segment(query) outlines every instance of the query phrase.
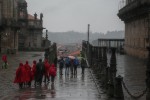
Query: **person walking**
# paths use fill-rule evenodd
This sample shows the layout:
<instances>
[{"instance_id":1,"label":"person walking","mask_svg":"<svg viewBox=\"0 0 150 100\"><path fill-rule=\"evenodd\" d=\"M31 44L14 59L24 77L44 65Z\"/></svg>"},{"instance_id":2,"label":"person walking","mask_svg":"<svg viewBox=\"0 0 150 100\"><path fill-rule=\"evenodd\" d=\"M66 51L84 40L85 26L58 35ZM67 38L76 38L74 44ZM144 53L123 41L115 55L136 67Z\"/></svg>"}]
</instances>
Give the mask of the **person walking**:
<instances>
[{"instance_id":1,"label":"person walking","mask_svg":"<svg viewBox=\"0 0 150 100\"><path fill-rule=\"evenodd\" d=\"M63 56L59 61L59 71L60 75L63 75L63 73L64 61Z\"/></svg>"},{"instance_id":2,"label":"person walking","mask_svg":"<svg viewBox=\"0 0 150 100\"><path fill-rule=\"evenodd\" d=\"M34 80L35 79L36 67L36 61L34 59L33 64L31 70L31 74L32 78L30 79Z\"/></svg>"},{"instance_id":3,"label":"person walking","mask_svg":"<svg viewBox=\"0 0 150 100\"><path fill-rule=\"evenodd\" d=\"M68 57L66 57L65 61L65 65L66 69L65 70L65 74L69 75L69 71L70 63L70 58Z\"/></svg>"},{"instance_id":4,"label":"person walking","mask_svg":"<svg viewBox=\"0 0 150 100\"><path fill-rule=\"evenodd\" d=\"M79 61L76 57L73 61L74 71L74 75L77 75L77 66L79 65Z\"/></svg>"},{"instance_id":5,"label":"person walking","mask_svg":"<svg viewBox=\"0 0 150 100\"><path fill-rule=\"evenodd\" d=\"M2 70L3 68L7 69L7 55L4 54L2 57L3 65L2 66Z\"/></svg>"},{"instance_id":6,"label":"person walking","mask_svg":"<svg viewBox=\"0 0 150 100\"><path fill-rule=\"evenodd\" d=\"M57 57L55 57L53 62L55 66L56 68L57 66Z\"/></svg>"},{"instance_id":7,"label":"person walking","mask_svg":"<svg viewBox=\"0 0 150 100\"><path fill-rule=\"evenodd\" d=\"M55 64L52 64L49 70L49 72L51 79L52 84L54 84L54 82L56 75L57 70Z\"/></svg>"},{"instance_id":8,"label":"person walking","mask_svg":"<svg viewBox=\"0 0 150 100\"><path fill-rule=\"evenodd\" d=\"M24 68L23 63L20 63L19 66L16 71L16 75L15 78L14 83L17 83L18 84L20 89L24 88L23 87L23 83L25 82L24 69L23 71Z\"/></svg>"},{"instance_id":9,"label":"person walking","mask_svg":"<svg viewBox=\"0 0 150 100\"><path fill-rule=\"evenodd\" d=\"M41 58L40 60L39 58L39 61L36 66L35 79L35 86L36 88L36 83L39 83L40 87L42 85L42 81L45 70L44 65Z\"/></svg>"},{"instance_id":10,"label":"person walking","mask_svg":"<svg viewBox=\"0 0 150 100\"><path fill-rule=\"evenodd\" d=\"M47 59L45 59L44 64L45 69L44 76L44 82L46 85L46 80L49 84L49 71L50 65Z\"/></svg>"},{"instance_id":11,"label":"person walking","mask_svg":"<svg viewBox=\"0 0 150 100\"><path fill-rule=\"evenodd\" d=\"M70 72L72 76L74 73L74 59L70 59Z\"/></svg>"},{"instance_id":12,"label":"person walking","mask_svg":"<svg viewBox=\"0 0 150 100\"><path fill-rule=\"evenodd\" d=\"M31 82L32 78L31 73L31 67L28 63L28 61L26 61L26 64L24 66L26 71L25 76L26 74L26 81L25 85L31 87Z\"/></svg>"},{"instance_id":13,"label":"person walking","mask_svg":"<svg viewBox=\"0 0 150 100\"><path fill-rule=\"evenodd\" d=\"M84 75L84 71L86 66L86 61L83 57L81 60L81 66L82 70L81 74Z\"/></svg>"}]
</instances>

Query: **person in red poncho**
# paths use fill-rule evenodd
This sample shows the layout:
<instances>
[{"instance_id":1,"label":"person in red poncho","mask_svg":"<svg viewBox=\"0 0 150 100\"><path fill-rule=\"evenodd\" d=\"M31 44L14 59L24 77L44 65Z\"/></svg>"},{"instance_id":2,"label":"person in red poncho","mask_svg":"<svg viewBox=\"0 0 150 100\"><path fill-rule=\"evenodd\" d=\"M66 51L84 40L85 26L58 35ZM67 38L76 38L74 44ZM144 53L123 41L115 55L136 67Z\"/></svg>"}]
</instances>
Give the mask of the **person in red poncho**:
<instances>
[{"instance_id":1,"label":"person in red poncho","mask_svg":"<svg viewBox=\"0 0 150 100\"><path fill-rule=\"evenodd\" d=\"M27 84L30 88L31 84L31 68L29 64L28 65L28 61L26 61L26 64L24 66L26 71L25 76L26 74L26 86Z\"/></svg>"},{"instance_id":2,"label":"person in red poncho","mask_svg":"<svg viewBox=\"0 0 150 100\"><path fill-rule=\"evenodd\" d=\"M31 70L31 72L32 80L34 80L36 71L36 61L34 59L33 64Z\"/></svg>"},{"instance_id":3,"label":"person in red poncho","mask_svg":"<svg viewBox=\"0 0 150 100\"><path fill-rule=\"evenodd\" d=\"M23 63L20 63L18 69L16 70L16 74L15 78L14 83L18 83L19 84L19 88L22 89L23 88L23 84L25 81L24 72L23 68L24 69Z\"/></svg>"},{"instance_id":4,"label":"person in red poncho","mask_svg":"<svg viewBox=\"0 0 150 100\"><path fill-rule=\"evenodd\" d=\"M54 83L54 82L57 70L54 64L52 64L49 70L49 73L51 77L51 81L53 85Z\"/></svg>"},{"instance_id":5,"label":"person in red poncho","mask_svg":"<svg viewBox=\"0 0 150 100\"><path fill-rule=\"evenodd\" d=\"M48 83L49 81L49 71L50 65L47 59L45 59L44 64L45 69L44 76L44 81L46 84L46 79Z\"/></svg>"},{"instance_id":6,"label":"person in red poncho","mask_svg":"<svg viewBox=\"0 0 150 100\"><path fill-rule=\"evenodd\" d=\"M8 56L4 55L2 56L2 60L4 63L2 66L2 70L4 66L5 69L7 69L7 57Z\"/></svg>"}]
</instances>

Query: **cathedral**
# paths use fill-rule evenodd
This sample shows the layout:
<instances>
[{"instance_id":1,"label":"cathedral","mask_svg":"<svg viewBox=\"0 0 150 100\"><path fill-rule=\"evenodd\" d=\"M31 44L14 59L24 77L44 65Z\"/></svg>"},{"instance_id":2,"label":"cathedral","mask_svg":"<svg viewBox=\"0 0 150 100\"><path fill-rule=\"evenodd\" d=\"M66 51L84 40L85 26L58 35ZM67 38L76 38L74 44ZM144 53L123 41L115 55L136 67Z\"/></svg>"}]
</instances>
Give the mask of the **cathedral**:
<instances>
[{"instance_id":1,"label":"cathedral","mask_svg":"<svg viewBox=\"0 0 150 100\"><path fill-rule=\"evenodd\" d=\"M44 30L43 23L43 15L41 12L40 17L41 18L36 17L39 16L35 13L34 15L29 14L27 8L27 2L24 0L0 0L0 38L0 51L1 53L5 52L9 53L14 53L19 50L23 51L30 50L42 50L45 48L42 46L43 42L43 36L42 38L43 32L43 28ZM44 39L46 39L45 37Z\"/></svg>"}]
</instances>

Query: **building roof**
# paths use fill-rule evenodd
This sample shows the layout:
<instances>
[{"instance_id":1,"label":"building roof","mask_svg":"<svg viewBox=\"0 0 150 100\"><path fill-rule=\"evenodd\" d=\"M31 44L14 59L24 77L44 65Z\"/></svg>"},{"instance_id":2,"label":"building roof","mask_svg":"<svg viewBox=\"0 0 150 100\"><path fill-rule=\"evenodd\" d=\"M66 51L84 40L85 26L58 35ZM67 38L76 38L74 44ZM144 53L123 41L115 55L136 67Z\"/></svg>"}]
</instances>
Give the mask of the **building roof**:
<instances>
[{"instance_id":1,"label":"building roof","mask_svg":"<svg viewBox=\"0 0 150 100\"><path fill-rule=\"evenodd\" d=\"M30 20L34 20L35 19L33 15L29 14L28 15L28 19ZM41 20L39 19L37 18L37 20Z\"/></svg>"},{"instance_id":2,"label":"building roof","mask_svg":"<svg viewBox=\"0 0 150 100\"><path fill-rule=\"evenodd\" d=\"M75 56L80 55L80 50L73 52L68 55L72 56Z\"/></svg>"},{"instance_id":3,"label":"building roof","mask_svg":"<svg viewBox=\"0 0 150 100\"><path fill-rule=\"evenodd\" d=\"M28 14L28 19L30 19L34 20L34 16L30 14Z\"/></svg>"}]
</instances>

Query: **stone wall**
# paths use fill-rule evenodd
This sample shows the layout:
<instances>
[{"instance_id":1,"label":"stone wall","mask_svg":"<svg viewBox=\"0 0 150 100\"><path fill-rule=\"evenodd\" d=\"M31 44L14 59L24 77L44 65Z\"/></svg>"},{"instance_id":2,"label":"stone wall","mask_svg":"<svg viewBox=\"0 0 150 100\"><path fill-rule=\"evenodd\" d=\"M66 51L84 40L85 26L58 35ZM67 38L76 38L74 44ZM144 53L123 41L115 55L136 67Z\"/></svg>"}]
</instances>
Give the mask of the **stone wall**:
<instances>
[{"instance_id":1,"label":"stone wall","mask_svg":"<svg viewBox=\"0 0 150 100\"><path fill-rule=\"evenodd\" d=\"M146 21L147 17L143 17L135 20L133 20L129 22L125 23L125 50L127 54L135 56L141 58L146 58L147 56L147 52L146 48L148 45L148 40L147 42L148 34L148 28L147 23Z\"/></svg>"}]
</instances>

